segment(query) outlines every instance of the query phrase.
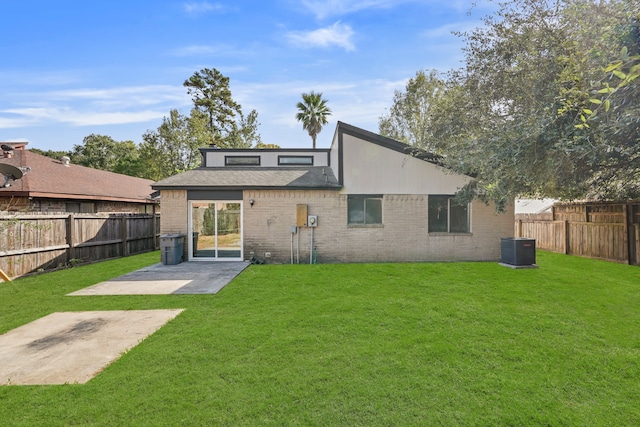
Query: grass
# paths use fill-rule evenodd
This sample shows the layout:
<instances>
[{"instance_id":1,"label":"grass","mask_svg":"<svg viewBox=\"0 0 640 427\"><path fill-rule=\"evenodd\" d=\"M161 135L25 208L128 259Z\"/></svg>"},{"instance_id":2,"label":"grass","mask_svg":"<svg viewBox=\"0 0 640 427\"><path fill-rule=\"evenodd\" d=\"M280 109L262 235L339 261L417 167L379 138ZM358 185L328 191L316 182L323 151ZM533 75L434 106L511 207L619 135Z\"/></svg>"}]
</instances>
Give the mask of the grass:
<instances>
[{"instance_id":1,"label":"grass","mask_svg":"<svg viewBox=\"0 0 640 427\"><path fill-rule=\"evenodd\" d=\"M186 308L184 312L85 385L0 387L0 419L3 425L229 425L351 425L476 425L507 426L640 425L638 390L640 378L640 268L594 260L540 252L537 270L513 270L490 263L367 264L353 265L253 265L217 295L64 297L66 293L158 261L157 252L17 280L0 286L0 334L55 311L125 309Z\"/></svg>"}]
</instances>

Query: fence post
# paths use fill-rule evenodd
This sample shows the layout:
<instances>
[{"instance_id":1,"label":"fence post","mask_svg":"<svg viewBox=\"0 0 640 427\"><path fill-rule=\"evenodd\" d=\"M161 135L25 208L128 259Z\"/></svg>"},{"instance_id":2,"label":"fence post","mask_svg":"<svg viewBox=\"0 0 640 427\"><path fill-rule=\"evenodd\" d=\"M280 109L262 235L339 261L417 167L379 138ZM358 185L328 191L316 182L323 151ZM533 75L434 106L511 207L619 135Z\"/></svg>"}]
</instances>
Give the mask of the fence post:
<instances>
[{"instance_id":1,"label":"fence post","mask_svg":"<svg viewBox=\"0 0 640 427\"><path fill-rule=\"evenodd\" d=\"M123 215L120 220L121 224L121 230L122 248L122 252L123 256L127 256L129 254L128 247L128 232L127 228L128 222L128 216L124 215Z\"/></svg>"},{"instance_id":2,"label":"fence post","mask_svg":"<svg viewBox=\"0 0 640 427\"><path fill-rule=\"evenodd\" d=\"M74 228L75 222L75 217L73 213L69 213L67 220L66 235L66 239L68 246L67 255L68 259L66 261L68 262L73 259L75 259L75 226Z\"/></svg>"},{"instance_id":3,"label":"fence post","mask_svg":"<svg viewBox=\"0 0 640 427\"><path fill-rule=\"evenodd\" d=\"M630 229L630 214L629 203L623 205L623 210L624 224L623 228L624 244L626 260L627 264L633 264L632 256L633 254L632 240L630 234L633 230Z\"/></svg>"},{"instance_id":4,"label":"fence post","mask_svg":"<svg viewBox=\"0 0 640 427\"><path fill-rule=\"evenodd\" d=\"M569 245L570 247L570 226L569 221L565 220L564 223L565 236L564 245L564 252L565 254L569 254L570 250Z\"/></svg>"},{"instance_id":5,"label":"fence post","mask_svg":"<svg viewBox=\"0 0 640 427\"><path fill-rule=\"evenodd\" d=\"M636 265L640 265L640 224L634 224L635 232L635 263Z\"/></svg>"},{"instance_id":6,"label":"fence post","mask_svg":"<svg viewBox=\"0 0 640 427\"><path fill-rule=\"evenodd\" d=\"M516 231L516 237L522 237L522 221L520 218L517 222Z\"/></svg>"},{"instance_id":7,"label":"fence post","mask_svg":"<svg viewBox=\"0 0 640 427\"><path fill-rule=\"evenodd\" d=\"M152 225L153 249L156 250L159 248L159 240L157 236L156 230L157 230L156 206L155 203L152 207L152 214L151 212L152 217L151 221Z\"/></svg>"}]
</instances>

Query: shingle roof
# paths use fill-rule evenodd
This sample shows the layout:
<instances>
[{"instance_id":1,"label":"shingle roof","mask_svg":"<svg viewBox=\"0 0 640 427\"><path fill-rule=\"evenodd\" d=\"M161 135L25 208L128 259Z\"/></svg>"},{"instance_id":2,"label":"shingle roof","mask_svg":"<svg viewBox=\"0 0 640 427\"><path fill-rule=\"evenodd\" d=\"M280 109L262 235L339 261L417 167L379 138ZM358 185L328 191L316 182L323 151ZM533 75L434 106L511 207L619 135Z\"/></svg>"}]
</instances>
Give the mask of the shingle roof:
<instances>
[{"instance_id":1,"label":"shingle roof","mask_svg":"<svg viewBox=\"0 0 640 427\"><path fill-rule=\"evenodd\" d=\"M0 158L0 163L6 163L17 167L26 166L31 168L30 172L21 179L11 182L11 186L6 188L0 188L0 196L24 196L58 198L136 202L150 201L152 190L151 185L154 181L72 164L65 166L60 161L25 150L14 150L12 158Z\"/></svg>"},{"instance_id":2,"label":"shingle roof","mask_svg":"<svg viewBox=\"0 0 640 427\"><path fill-rule=\"evenodd\" d=\"M340 189L341 185L337 181L333 172L330 167L318 167L232 167L198 168L172 176L155 183L152 188L159 189L195 189L205 187L210 188L233 189Z\"/></svg>"}]
</instances>

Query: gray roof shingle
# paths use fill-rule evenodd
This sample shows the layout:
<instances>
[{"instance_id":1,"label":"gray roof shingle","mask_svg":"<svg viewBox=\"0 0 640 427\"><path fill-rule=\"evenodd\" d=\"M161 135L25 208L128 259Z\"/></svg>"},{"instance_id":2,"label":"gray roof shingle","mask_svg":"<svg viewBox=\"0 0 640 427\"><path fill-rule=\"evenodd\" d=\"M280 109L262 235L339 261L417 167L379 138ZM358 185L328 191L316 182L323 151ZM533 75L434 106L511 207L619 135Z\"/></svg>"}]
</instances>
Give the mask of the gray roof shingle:
<instances>
[{"instance_id":1,"label":"gray roof shingle","mask_svg":"<svg viewBox=\"0 0 640 427\"><path fill-rule=\"evenodd\" d=\"M199 168L187 171L164 179L153 184L153 189L195 189L205 187L210 188L235 189L340 189L341 187L330 167L324 166L318 167L231 167Z\"/></svg>"}]
</instances>

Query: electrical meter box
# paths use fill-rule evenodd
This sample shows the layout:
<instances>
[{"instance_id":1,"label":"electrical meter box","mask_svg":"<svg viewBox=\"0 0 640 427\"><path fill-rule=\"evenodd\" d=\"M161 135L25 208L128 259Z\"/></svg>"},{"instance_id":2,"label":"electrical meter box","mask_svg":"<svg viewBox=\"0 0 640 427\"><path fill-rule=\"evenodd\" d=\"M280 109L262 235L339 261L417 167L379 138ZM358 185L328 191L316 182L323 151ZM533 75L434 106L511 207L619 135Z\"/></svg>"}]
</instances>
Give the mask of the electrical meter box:
<instances>
[{"instance_id":1,"label":"electrical meter box","mask_svg":"<svg viewBox=\"0 0 640 427\"><path fill-rule=\"evenodd\" d=\"M296 226L299 227L303 227L307 226L308 212L306 204L297 204L296 207Z\"/></svg>"},{"instance_id":2,"label":"electrical meter box","mask_svg":"<svg viewBox=\"0 0 640 427\"><path fill-rule=\"evenodd\" d=\"M317 227L318 223L318 216L316 215L309 215L307 221L307 226L310 227Z\"/></svg>"}]
</instances>

